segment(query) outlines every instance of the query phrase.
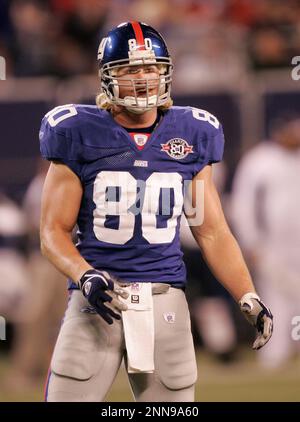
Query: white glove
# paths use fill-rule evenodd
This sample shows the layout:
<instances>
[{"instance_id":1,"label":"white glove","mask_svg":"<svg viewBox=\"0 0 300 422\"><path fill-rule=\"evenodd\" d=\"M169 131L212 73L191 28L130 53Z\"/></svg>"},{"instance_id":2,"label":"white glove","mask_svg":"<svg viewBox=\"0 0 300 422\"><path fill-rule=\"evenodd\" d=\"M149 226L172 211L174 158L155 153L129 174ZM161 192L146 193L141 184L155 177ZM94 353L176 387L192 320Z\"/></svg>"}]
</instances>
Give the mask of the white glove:
<instances>
[{"instance_id":1,"label":"white glove","mask_svg":"<svg viewBox=\"0 0 300 422\"><path fill-rule=\"evenodd\" d=\"M241 310L250 324L256 327L258 334L254 342L252 347L257 350L264 346L268 342L272 335L273 329L273 316L269 308L263 303L258 295L254 293L247 293L240 299L239 304Z\"/></svg>"}]
</instances>

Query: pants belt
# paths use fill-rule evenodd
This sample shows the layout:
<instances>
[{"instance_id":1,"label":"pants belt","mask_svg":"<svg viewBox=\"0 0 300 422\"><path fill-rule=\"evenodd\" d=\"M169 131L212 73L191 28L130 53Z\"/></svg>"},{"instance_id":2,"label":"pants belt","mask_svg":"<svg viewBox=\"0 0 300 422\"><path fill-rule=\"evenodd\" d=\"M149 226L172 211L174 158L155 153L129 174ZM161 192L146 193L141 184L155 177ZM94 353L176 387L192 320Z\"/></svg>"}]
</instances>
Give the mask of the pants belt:
<instances>
[{"instance_id":1,"label":"pants belt","mask_svg":"<svg viewBox=\"0 0 300 422\"><path fill-rule=\"evenodd\" d=\"M152 283L152 295L161 294L168 292L170 285L165 283Z\"/></svg>"}]
</instances>

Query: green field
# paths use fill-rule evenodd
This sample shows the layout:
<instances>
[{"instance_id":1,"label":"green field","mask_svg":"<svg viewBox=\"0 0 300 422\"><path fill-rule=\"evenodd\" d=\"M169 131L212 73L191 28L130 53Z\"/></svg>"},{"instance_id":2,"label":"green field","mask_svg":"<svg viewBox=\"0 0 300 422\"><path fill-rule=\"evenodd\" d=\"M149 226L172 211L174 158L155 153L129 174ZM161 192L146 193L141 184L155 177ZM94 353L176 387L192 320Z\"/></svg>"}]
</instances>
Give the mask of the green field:
<instances>
[{"instance_id":1,"label":"green field","mask_svg":"<svg viewBox=\"0 0 300 422\"><path fill-rule=\"evenodd\" d=\"M196 401L208 402L245 401L300 401L300 359L295 360L279 370L262 370L254 360L255 354L250 351L235 363L227 364L218 363L211 358L205 353L199 352L197 356L198 364L198 381L196 389ZM8 370L8 366L7 359L2 356L0 362L0 397L0 401L42 401L43 385L37 385L33 387L24 389L18 388L18 379L15 384L14 392L1 383L4 378ZM132 401L132 397L126 375L124 369L122 368L107 398L107 401L120 401L127 402Z\"/></svg>"}]
</instances>

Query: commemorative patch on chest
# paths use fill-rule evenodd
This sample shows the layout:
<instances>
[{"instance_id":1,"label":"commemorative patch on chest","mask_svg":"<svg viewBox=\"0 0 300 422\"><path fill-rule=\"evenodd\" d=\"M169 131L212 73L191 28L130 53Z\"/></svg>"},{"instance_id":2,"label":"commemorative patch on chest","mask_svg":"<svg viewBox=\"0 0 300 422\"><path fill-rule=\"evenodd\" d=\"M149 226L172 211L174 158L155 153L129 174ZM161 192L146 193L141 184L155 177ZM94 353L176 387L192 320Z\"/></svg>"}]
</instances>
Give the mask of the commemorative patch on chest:
<instances>
[{"instance_id":1,"label":"commemorative patch on chest","mask_svg":"<svg viewBox=\"0 0 300 422\"><path fill-rule=\"evenodd\" d=\"M171 158L177 159L181 159L185 158L188 154L193 153L193 146L189 145L187 141L181 138L174 138L165 143L166 144L161 144L161 151L163 151L167 153Z\"/></svg>"}]
</instances>

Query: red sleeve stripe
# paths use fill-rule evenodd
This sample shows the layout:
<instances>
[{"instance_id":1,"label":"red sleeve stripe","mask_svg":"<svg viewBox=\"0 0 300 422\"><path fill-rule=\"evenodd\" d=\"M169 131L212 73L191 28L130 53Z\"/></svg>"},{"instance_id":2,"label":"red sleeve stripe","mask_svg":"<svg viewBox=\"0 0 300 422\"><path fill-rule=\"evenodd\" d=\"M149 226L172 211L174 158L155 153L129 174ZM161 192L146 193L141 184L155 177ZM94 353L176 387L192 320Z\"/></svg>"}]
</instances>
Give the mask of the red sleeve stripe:
<instances>
[{"instance_id":1,"label":"red sleeve stripe","mask_svg":"<svg viewBox=\"0 0 300 422\"><path fill-rule=\"evenodd\" d=\"M137 40L138 49L145 49L145 43L143 34L142 29L138 21L132 21L131 24L133 28L136 40Z\"/></svg>"}]
</instances>

